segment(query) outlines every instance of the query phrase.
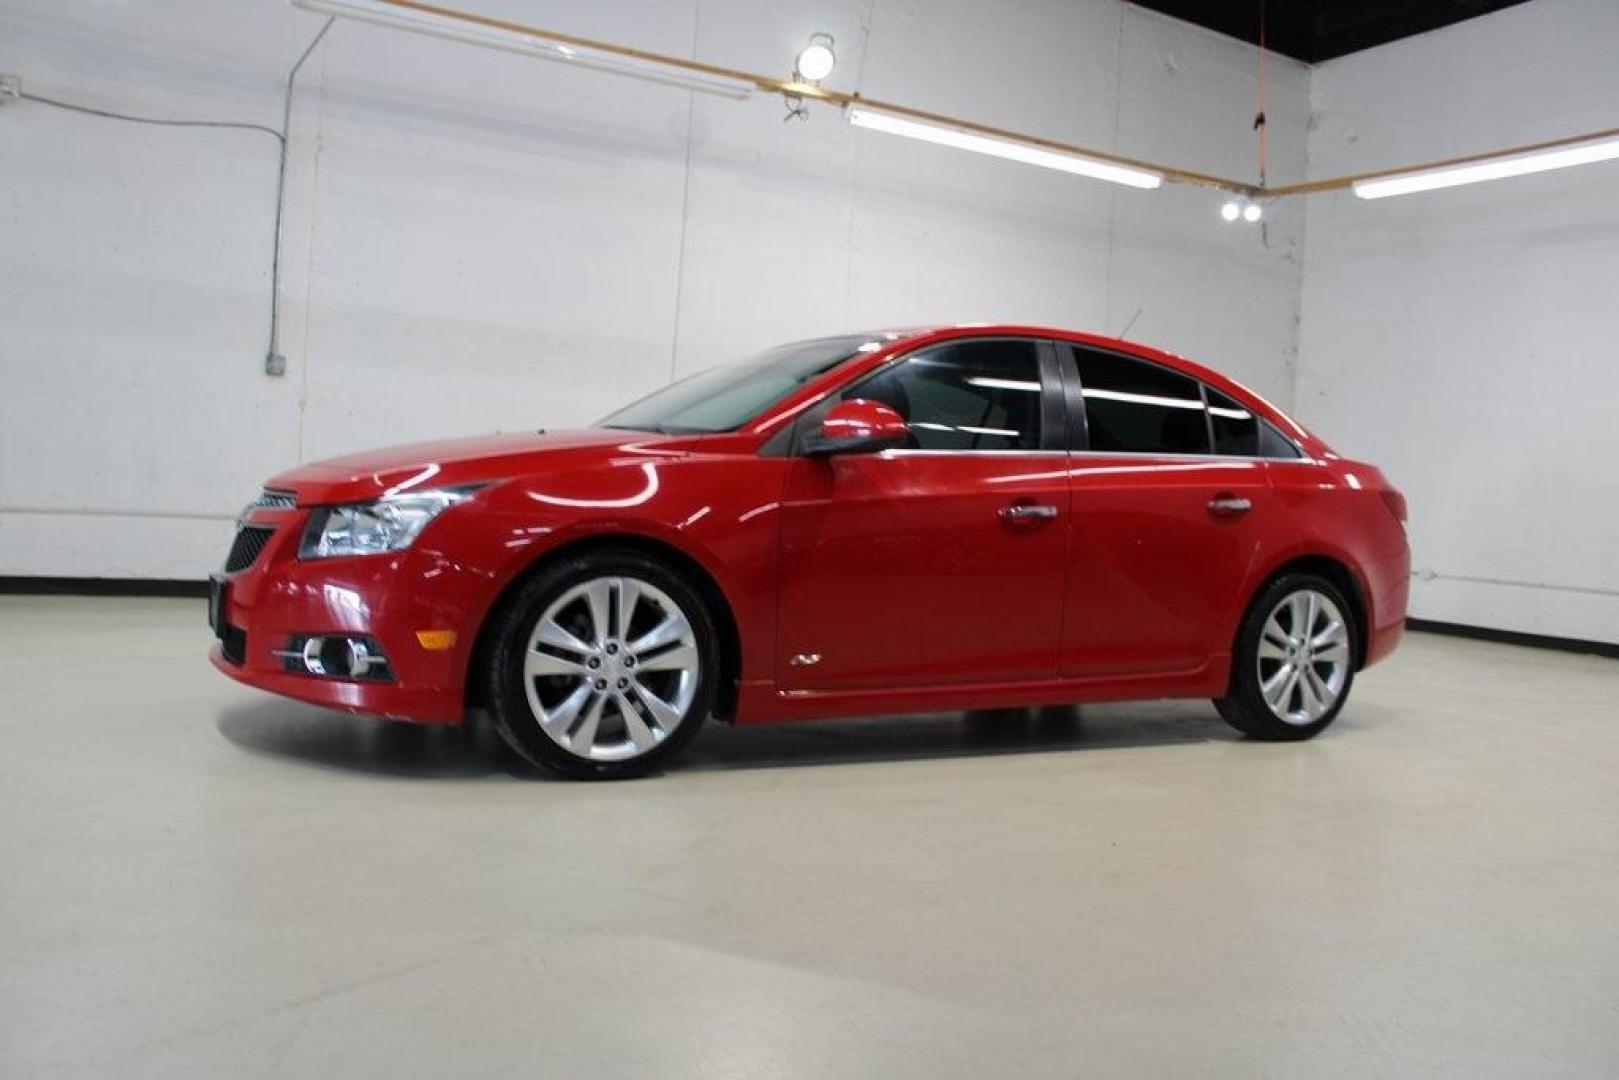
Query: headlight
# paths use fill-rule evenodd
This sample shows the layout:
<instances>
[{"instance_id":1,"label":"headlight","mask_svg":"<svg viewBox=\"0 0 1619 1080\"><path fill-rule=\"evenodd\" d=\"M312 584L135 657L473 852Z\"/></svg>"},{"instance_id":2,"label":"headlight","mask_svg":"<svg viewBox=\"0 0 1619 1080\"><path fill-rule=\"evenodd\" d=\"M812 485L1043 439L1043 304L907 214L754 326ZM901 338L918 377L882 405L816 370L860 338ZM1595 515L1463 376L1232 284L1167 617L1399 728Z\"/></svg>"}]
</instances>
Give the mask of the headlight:
<instances>
[{"instance_id":1,"label":"headlight","mask_svg":"<svg viewBox=\"0 0 1619 1080\"><path fill-rule=\"evenodd\" d=\"M371 503L333 506L314 510L304 531L298 556L304 559L373 554L396 551L409 547L429 522L449 507L463 501L485 484L399 493Z\"/></svg>"}]
</instances>

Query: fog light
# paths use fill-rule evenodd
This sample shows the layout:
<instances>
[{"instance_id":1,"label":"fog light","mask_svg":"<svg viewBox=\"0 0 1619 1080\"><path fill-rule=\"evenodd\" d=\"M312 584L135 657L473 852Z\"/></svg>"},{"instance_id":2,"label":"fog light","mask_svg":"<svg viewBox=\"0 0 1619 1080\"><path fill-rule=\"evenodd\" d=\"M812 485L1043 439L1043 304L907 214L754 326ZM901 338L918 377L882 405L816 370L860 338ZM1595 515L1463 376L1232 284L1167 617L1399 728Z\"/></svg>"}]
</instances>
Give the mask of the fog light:
<instances>
[{"instance_id":1,"label":"fog light","mask_svg":"<svg viewBox=\"0 0 1619 1080\"><path fill-rule=\"evenodd\" d=\"M286 647L271 651L282 660L284 671L318 677L389 682L393 677L386 656L373 640L363 635L340 635L295 635L288 640Z\"/></svg>"}]
</instances>

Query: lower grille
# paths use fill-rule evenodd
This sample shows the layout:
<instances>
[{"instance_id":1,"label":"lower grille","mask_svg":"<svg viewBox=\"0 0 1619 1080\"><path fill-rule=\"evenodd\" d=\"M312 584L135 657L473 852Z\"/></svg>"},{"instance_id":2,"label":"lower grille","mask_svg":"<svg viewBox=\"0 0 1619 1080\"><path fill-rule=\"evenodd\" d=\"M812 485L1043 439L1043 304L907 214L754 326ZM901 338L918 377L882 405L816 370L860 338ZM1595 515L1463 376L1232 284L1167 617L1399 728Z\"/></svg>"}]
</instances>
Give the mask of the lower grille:
<instances>
[{"instance_id":1,"label":"lower grille","mask_svg":"<svg viewBox=\"0 0 1619 1080\"><path fill-rule=\"evenodd\" d=\"M244 664L246 656L246 632L239 628L227 625L220 639L221 643L221 654L226 661L236 666L240 666Z\"/></svg>"},{"instance_id":2,"label":"lower grille","mask_svg":"<svg viewBox=\"0 0 1619 1080\"><path fill-rule=\"evenodd\" d=\"M273 529L253 526L243 526L238 530L224 566L225 572L236 572L247 568L252 565L263 551L274 531Z\"/></svg>"}]
</instances>

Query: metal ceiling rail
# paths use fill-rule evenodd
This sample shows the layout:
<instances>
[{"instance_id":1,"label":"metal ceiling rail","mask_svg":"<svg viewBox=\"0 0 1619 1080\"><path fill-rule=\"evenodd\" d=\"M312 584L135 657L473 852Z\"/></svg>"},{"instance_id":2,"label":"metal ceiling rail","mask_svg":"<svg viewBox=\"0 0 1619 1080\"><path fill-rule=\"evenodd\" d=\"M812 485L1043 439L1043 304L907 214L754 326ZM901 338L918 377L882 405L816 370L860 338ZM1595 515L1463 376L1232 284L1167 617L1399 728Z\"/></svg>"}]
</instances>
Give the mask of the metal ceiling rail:
<instances>
[{"instance_id":1,"label":"metal ceiling rail","mask_svg":"<svg viewBox=\"0 0 1619 1080\"><path fill-rule=\"evenodd\" d=\"M1424 162L1405 166L1289 184L1265 189L1265 195L1272 198L1296 195L1304 195L1348 188L1359 182L1433 170L1484 163L1525 154L1560 148L1619 136L1619 127L1535 143L1518 145L1505 149Z\"/></svg>"},{"instance_id":2,"label":"metal ceiling rail","mask_svg":"<svg viewBox=\"0 0 1619 1080\"><path fill-rule=\"evenodd\" d=\"M1086 157L1106 163L1159 173L1165 180L1257 198L1270 199L1348 189L1361 181L1461 165L1475 164L1619 135L1619 127L1472 155L1415 163L1399 167L1269 187L1129 157L1074 144L800 82L626 46L414 0L376 0L384 6L516 34L697 73L750 83L762 91L806 99L840 107L862 105L908 118L1040 149Z\"/></svg>"},{"instance_id":3,"label":"metal ceiling rail","mask_svg":"<svg viewBox=\"0 0 1619 1080\"><path fill-rule=\"evenodd\" d=\"M893 114L1042 149L1088 157L1102 162L1160 173L1166 180L1251 196L1262 193L1257 186L1209 174L1144 161L1096 149L936 113L819 86L559 32L499 18L448 8L418 0L377 0L385 6L545 40L701 74L749 82L762 91L818 101L835 106L863 105Z\"/></svg>"}]
</instances>

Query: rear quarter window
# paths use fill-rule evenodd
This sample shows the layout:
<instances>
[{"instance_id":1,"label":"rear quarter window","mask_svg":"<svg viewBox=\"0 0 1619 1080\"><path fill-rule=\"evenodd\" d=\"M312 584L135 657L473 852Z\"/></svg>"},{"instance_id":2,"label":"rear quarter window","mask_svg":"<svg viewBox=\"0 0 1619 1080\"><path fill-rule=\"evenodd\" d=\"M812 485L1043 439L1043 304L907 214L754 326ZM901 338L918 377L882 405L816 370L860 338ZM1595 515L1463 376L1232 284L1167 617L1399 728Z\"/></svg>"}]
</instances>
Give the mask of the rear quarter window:
<instances>
[{"instance_id":1,"label":"rear quarter window","mask_svg":"<svg viewBox=\"0 0 1619 1080\"><path fill-rule=\"evenodd\" d=\"M1259 456L1274 459L1301 459L1304 455L1295 444L1267 421L1262 421L1260 425L1259 442Z\"/></svg>"},{"instance_id":2,"label":"rear quarter window","mask_svg":"<svg viewBox=\"0 0 1619 1080\"><path fill-rule=\"evenodd\" d=\"M1215 452L1222 455L1245 456L1260 456L1260 421L1252 412L1230 397L1211 387L1205 387Z\"/></svg>"}]
</instances>

